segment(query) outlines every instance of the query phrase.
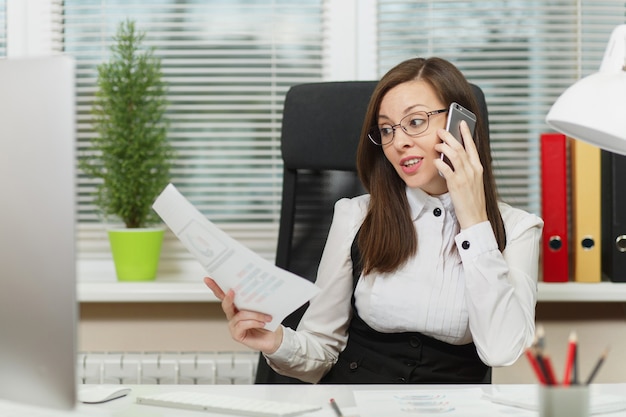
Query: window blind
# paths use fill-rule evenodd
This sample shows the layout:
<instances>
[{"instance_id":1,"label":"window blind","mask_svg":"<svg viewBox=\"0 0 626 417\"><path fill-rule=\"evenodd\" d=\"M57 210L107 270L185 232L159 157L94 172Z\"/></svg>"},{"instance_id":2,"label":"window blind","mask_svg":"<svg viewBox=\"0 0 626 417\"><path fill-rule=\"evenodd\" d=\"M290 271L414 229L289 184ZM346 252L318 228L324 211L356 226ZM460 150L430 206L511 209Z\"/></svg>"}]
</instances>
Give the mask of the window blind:
<instances>
[{"instance_id":1,"label":"window blind","mask_svg":"<svg viewBox=\"0 0 626 417\"><path fill-rule=\"evenodd\" d=\"M204 214L244 244L271 261L274 255L279 213L282 170L279 143L283 96L291 85L323 79L323 61L328 58L328 25L345 11L340 0L210 0L66 0L59 3L57 20L64 51L77 58L78 152L86 151L93 134L90 123L90 111L95 91L96 65L105 60L117 23L128 17L135 19L139 28L147 32L146 45L155 47L169 85L170 139L178 151L172 180ZM625 22L626 2L614 0L455 0L373 0L357 4L375 8L375 23L348 25L342 29L356 31L357 45L367 39L365 50L376 49L371 63L346 51L345 65L355 66L354 59L359 59L359 73L382 75L401 60L416 56L440 56L454 62L472 82L484 89L489 109L493 158L500 197L513 205L541 215L539 149L539 134L549 130L544 118L555 99L574 81L597 70L613 27ZM91 199L94 181L79 174L79 258L102 259L110 257L105 229ZM166 241L165 259L185 259L189 257L170 233Z\"/></svg>"},{"instance_id":2,"label":"window blind","mask_svg":"<svg viewBox=\"0 0 626 417\"><path fill-rule=\"evenodd\" d=\"M566 88L581 77L598 70L610 34L614 27L625 22L626 5L624 1L578 0L522 1L378 0L378 70L381 75L401 60L416 56L439 56L454 62L463 72L469 80L483 89L489 109L491 144L499 194L502 199L520 208L539 214L541 210L540 192L539 137L542 132L551 131L545 122L545 117L551 105Z\"/></svg>"},{"instance_id":3,"label":"window blind","mask_svg":"<svg viewBox=\"0 0 626 417\"><path fill-rule=\"evenodd\" d=\"M322 80L322 13L321 0L286 1L282 0L156 0L152 1L124 0L65 0L62 9L63 49L77 59L77 96L78 154L88 152L94 133L91 124L91 112L97 77L96 66L108 58L111 43L119 22L127 18L135 20L138 29L146 33L144 45L155 48L155 56L160 57L168 92L169 138L178 153L172 173L172 182L210 219L239 241L266 258L273 259L276 246L282 184L282 164L280 154L280 128L284 95L291 85ZM103 223L91 199L96 182L78 173L78 249L80 260L110 258L105 228L116 225L111 221ZM172 234L168 232L161 261L191 258Z\"/></svg>"}]
</instances>

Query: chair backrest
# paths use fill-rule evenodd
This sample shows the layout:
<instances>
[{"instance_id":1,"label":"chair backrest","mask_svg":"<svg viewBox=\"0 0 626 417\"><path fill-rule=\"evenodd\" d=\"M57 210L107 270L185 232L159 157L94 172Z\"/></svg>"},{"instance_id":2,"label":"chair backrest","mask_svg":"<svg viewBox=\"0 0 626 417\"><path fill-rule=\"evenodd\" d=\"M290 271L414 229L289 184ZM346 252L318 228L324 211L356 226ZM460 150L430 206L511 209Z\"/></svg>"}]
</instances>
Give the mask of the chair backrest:
<instances>
[{"instance_id":1,"label":"chair backrest","mask_svg":"<svg viewBox=\"0 0 626 417\"><path fill-rule=\"evenodd\" d=\"M284 167L282 203L276 260L276 265L312 280L317 266L314 261L321 253L310 256L311 252L299 253L298 248L309 240L311 228L328 230L329 224L320 224L321 219L325 219L334 204L333 198L356 195L362 191L356 175L356 151L363 121L370 97L376 85L374 81L358 82L336 82L303 84L292 87L287 93L284 106L281 142L281 148ZM301 212L309 219L299 218ZM308 267L302 264L313 261ZM320 237L325 240L325 234Z\"/></svg>"},{"instance_id":2,"label":"chair backrest","mask_svg":"<svg viewBox=\"0 0 626 417\"><path fill-rule=\"evenodd\" d=\"M314 282L333 214L334 202L343 197L353 197L364 192L356 172L356 152L367 107L377 81L346 81L342 82L325 82L296 85L288 91L285 99L282 124L281 147L284 169L282 200L276 259L276 265ZM262 357L257 370L256 383L296 383L300 381L278 375L270 369ZM295 328L307 306L306 305L285 319L284 325ZM483 118L488 123L486 105L482 91L477 86L472 86L480 105Z\"/></svg>"}]
</instances>

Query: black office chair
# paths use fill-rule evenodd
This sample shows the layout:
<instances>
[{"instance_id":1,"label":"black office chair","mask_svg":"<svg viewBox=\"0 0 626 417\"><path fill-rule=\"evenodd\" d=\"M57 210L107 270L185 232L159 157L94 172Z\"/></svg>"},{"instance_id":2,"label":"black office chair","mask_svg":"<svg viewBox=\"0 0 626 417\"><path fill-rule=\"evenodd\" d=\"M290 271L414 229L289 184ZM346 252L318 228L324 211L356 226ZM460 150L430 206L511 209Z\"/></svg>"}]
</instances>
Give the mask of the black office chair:
<instances>
[{"instance_id":1,"label":"black office chair","mask_svg":"<svg viewBox=\"0 0 626 417\"><path fill-rule=\"evenodd\" d=\"M276 265L311 281L315 280L318 266L332 218L334 203L342 197L352 197L365 193L356 173L356 151L367 106L377 81L350 81L302 84L292 87L287 93L284 105L281 138L281 147L284 169L282 200L276 259ZM279 375L272 371L261 354L259 360L255 383L303 383L299 380ZM295 329L307 306L307 304L286 318L282 324ZM488 124L486 103L481 89L472 85L481 106L482 114Z\"/></svg>"}]
</instances>

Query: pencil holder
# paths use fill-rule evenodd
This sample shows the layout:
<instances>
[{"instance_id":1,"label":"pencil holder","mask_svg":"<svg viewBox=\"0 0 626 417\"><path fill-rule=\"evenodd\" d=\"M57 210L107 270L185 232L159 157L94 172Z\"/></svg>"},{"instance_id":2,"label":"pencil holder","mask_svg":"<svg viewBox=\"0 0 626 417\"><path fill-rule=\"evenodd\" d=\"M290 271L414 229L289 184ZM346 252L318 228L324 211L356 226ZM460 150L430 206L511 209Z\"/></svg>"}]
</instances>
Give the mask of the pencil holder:
<instances>
[{"instance_id":1,"label":"pencil holder","mask_svg":"<svg viewBox=\"0 0 626 417\"><path fill-rule=\"evenodd\" d=\"M540 417L590 417L590 399L589 386L585 385L577 385L568 387L558 386L539 386L539 413Z\"/></svg>"}]
</instances>

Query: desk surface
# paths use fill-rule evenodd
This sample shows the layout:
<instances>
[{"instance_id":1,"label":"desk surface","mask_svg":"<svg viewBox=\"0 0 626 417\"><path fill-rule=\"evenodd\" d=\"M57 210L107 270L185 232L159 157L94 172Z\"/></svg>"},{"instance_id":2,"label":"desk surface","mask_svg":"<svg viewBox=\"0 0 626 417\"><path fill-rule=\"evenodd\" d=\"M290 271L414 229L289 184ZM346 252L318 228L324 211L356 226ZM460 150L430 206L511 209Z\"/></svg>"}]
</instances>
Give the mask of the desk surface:
<instances>
[{"instance_id":1,"label":"desk surface","mask_svg":"<svg viewBox=\"0 0 626 417\"><path fill-rule=\"evenodd\" d=\"M108 403L94 405L80 404L78 410L98 411L98 415L107 416L158 417L185 416L208 417L225 417L227 415L135 404L135 396L167 391L192 391L207 392L226 395L317 404L324 408L320 411L308 414L305 417L334 417L335 415L329 405L329 399L334 398L343 410L347 417L354 417L357 410L357 403L354 395L356 391L373 391L384 394L394 391L418 391L443 394L452 403L454 410L444 415L469 417L474 416L513 416L524 417L538 416L537 412L495 403L484 397L483 394L510 394L512 398L528 397L536 399L537 385L349 385L194 385L190 386L180 385L141 385L129 386L133 389L128 396ZM595 397L626 400L626 384L593 384L592 389L592 402ZM626 417L626 408L620 411L601 415L615 417ZM416 413L390 413L380 417L410 416Z\"/></svg>"}]
</instances>

